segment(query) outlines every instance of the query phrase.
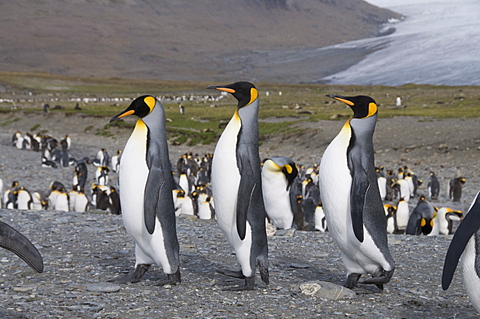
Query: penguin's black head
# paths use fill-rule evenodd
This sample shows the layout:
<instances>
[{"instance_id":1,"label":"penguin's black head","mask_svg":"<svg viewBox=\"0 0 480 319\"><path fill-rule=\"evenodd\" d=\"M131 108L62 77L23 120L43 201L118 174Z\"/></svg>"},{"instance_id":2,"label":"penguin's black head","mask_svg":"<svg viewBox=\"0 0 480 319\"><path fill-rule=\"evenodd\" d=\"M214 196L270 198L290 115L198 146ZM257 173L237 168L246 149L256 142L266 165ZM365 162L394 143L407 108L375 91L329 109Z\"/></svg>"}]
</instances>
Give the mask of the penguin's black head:
<instances>
[{"instance_id":1,"label":"penguin's black head","mask_svg":"<svg viewBox=\"0 0 480 319\"><path fill-rule=\"evenodd\" d=\"M240 108L250 104L258 97L258 92L255 86L251 82L239 81L241 82L236 82L232 84L216 86L208 86L207 89L215 89L227 92L232 94L238 101L238 108Z\"/></svg>"},{"instance_id":2,"label":"penguin's black head","mask_svg":"<svg viewBox=\"0 0 480 319\"><path fill-rule=\"evenodd\" d=\"M147 116L154 108L156 104L156 100L153 96L149 95L145 95L135 99L130 105L127 109L114 116L110 121L111 122L123 117L134 114L141 118Z\"/></svg>"},{"instance_id":3,"label":"penguin's black head","mask_svg":"<svg viewBox=\"0 0 480 319\"><path fill-rule=\"evenodd\" d=\"M361 95L352 97L348 97L331 94L328 94L327 97L330 97L345 103L350 106L354 113L354 118L364 118L372 116L376 114L378 108L376 102L370 97Z\"/></svg>"}]
</instances>

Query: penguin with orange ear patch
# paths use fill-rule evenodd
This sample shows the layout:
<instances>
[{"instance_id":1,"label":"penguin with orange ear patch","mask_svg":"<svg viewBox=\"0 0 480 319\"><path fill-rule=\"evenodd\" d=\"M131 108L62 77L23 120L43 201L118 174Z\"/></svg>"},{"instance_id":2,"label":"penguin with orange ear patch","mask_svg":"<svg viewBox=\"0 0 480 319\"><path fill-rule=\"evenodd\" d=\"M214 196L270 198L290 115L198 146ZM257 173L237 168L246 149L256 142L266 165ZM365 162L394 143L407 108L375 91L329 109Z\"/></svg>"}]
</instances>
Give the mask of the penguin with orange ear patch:
<instances>
[{"instance_id":1,"label":"penguin with orange ear patch","mask_svg":"<svg viewBox=\"0 0 480 319\"><path fill-rule=\"evenodd\" d=\"M374 284L381 289L390 281L395 269L394 261L390 253L387 240L387 221L378 185L374 162L373 136L377 118L377 104L371 97L365 96L348 97L331 94L327 96L346 104L353 110L354 114L344 125L342 129L326 149L321 159L319 184L322 203L330 234L340 249L343 262L347 270L347 279L344 286L351 288L355 287L361 275L369 274L373 277L365 279L363 283Z\"/></svg>"},{"instance_id":2,"label":"penguin with orange ear patch","mask_svg":"<svg viewBox=\"0 0 480 319\"><path fill-rule=\"evenodd\" d=\"M221 229L234 249L241 267L241 271L219 270L220 273L237 278L245 279L245 285L230 288L227 290L250 290L254 289L256 267L258 266L262 280L268 285L269 280L268 265L268 250L265 224L266 212L263 200L260 161L258 150L258 114L259 106L258 91L252 83L246 82L237 82L229 85L211 86L207 88L231 93L238 100L238 104L233 116L217 143L213 157L211 178L213 195L215 199L215 211L218 224Z\"/></svg>"},{"instance_id":3,"label":"penguin with orange ear patch","mask_svg":"<svg viewBox=\"0 0 480 319\"><path fill-rule=\"evenodd\" d=\"M166 137L165 112L162 103L152 96L146 95L135 99L127 109L112 118L110 122L131 115L139 116L132 134L126 144L120 161L119 172L120 201L125 228L135 241L135 250L136 260L135 269L133 273L113 279L113 281L126 282L136 282L140 280L151 264L156 264L162 267L168 279L159 282L158 285L181 283L179 263L179 246L176 229L175 209L172 194L174 184Z\"/></svg>"}]
</instances>

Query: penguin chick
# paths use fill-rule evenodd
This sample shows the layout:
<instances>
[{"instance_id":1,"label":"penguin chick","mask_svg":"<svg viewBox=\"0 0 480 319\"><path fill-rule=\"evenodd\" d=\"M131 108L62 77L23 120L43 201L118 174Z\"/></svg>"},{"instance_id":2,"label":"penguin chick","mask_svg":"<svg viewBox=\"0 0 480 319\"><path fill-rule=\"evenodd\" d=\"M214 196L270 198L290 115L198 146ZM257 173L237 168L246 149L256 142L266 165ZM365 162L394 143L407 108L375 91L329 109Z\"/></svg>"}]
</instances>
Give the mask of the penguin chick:
<instances>
[{"instance_id":1,"label":"penguin chick","mask_svg":"<svg viewBox=\"0 0 480 319\"><path fill-rule=\"evenodd\" d=\"M462 264L462 275L465 289L475 309L480 313L480 274L479 276L480 262L479 250L480 244L480 191L473 201L465 217L457 229L449 246L445 259L442 277L442 286L443 290L448 290L460 258L461 256Z\"/></svg>"},{"instance_id":2,"label":"penguin chick","mask_svg":"<svg viewBox=\"0 0 480 319\"><path fill-rule=\"evenodd\" d=\"M167 279L158 283L159 285L180 283L181 279L179 263L179 246L176 229L175 211L172 194L174 183L167 144L164 107L161 102L151 95L145 95L134 100L127 109L112 118L109 122L131 115L139 116L133 131L124 148L119 168L119 174L120 202L124 224L127 231L135 241L135 250L136 260L135 269L133 273L113 279L113 281L126 282L138 282L153 263L161 266L167 275Z\"/></svg>"},{"instance_id":3,"label":"penguin chick","mask_svg":"<svg viewBox=\"0 0 480 319\"><path fill-rule=\"evenodd\" d=\"M258 264L262 280L268 285L269 280L268 265L268 249L265 220L266 214L262 192L260 161L258 150L258 115L259 105L258 92L254 85L248 82L237 82L229 85L211 86L207 87L230 93L238 100L237 108L217 143L212 161L212 189L215 200L215 212L219 226L235 251L238 260L241 266L241 271L219 270L220 273L230 276L245 279L245 286L232 287L227 290L254 290L255 271Z\"/></svg>"},{"instance_id":4,"label":"penguin chick","mask_svg":"<svg viewBox=\"0 0 480 319\"><path fill-rule=\"evenodd\" d=\"M372 278L365 279L363 283L375 284L379 289L383 289L383 285L389 282L395 270L394 261L390 253L387 240L386 221L382 200L380 194L374 164L373 138L377 117L377 105L371 97L364 96L346 97L335 95L326 95L349 105L355 114L344 125L342 129L326 149L323 155L320 166L320 192L330 234L340 249L343 262L347 271L346 288L354 288L362 274L371 274Z\"/></svg>"},{"instance_id":5,"label":"penguin chick","mask_svg":"<svg viewBox=\"0 0 480 319\"><path fill-rule=\"evenodd\" d=\"M461 198L462 192L462 188L466 181L466 179L462 177L458 177L451 180L450 179L449 188L449 197L451 201L455 202L459 202Z\"/></svg>"}]
</instances>

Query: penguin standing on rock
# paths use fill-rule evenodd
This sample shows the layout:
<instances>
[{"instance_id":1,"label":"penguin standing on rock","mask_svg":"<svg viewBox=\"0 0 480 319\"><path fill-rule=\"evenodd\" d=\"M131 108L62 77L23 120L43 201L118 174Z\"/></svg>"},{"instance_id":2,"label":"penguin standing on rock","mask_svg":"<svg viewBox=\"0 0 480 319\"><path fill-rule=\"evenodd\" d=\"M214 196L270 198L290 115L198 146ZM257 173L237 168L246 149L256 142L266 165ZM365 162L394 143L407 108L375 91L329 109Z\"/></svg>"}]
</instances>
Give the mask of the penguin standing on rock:
<instances>
[{"instance_id":1,"label":"penguin standing on rock","mask_svg":"<svg viewBox=\"0 0 480 319\"><path fill-rule=\"evenodd\" d=\"M480 313L480 248L480 191L476 196L471 205L468 212L455 233L453 237L447 252L443 269L442 280L442 287L444 291L450 286L452 279L460 258L462 259L462 271L464 286L475 309Z\"/></svg>"},{"instance_id":2,"label":"penguin standing on rock","mask_svg":"<svg viewBox=\"0 0 480 319\"><path fill-rule=\"evenodd\" d=\"M165 113L162 103L152 96L146 95L134 100L127 109L112 118L110 122L131 115L139 116L132 134L127 142L122 155L119 170L120 201L123 219L126 230L133 238L136 244L135 250L136 262L134 272L127 275L118 277L112 280L120 282L138 282L153 263L161 266L167 275L167 279L160 281L159 285L181 283L181 277L179 263L179 246L176 229L175 211L172 193L174 185L166 138Z\"/></svg>"},{"instance_id":3,"label":"penguin standing on rock","mask_svg":"<svg viewBox=\"0 0 480 319\"><path fill-rule=\"evenodd\" d=\"M387 222L379 189L374 164L373 136L377 118L377 105L372 98L365 96L345 97L331 94L327 96L345 103L350 106L354 114L345 124L340 132L325 150L320 165L320 191L329 231L341 251L343 262L347 270L346 288L354 288L362 274L371 274L372 278L365 279L363 283L374 284L380 289L391 280L395 268L394 261L390 253L387 240Z\"/></svg>"},{"instance_id":4,"label":"penguin standing on rock","mask_svg":"<svg viewBox=\"0 0 480 319\"><path fill-rule=\"evenodd\" d=\"M220 273L245 280L245 286L233 287L227 290L254 290L255 272L257 265L262 279L267 285L269 281L268 262L268 251L265 220L266 214L263 198L259 155L258 150L258 115L259 105L258 92L254 85L248 82L238 82L228 85L207 87L230 93L238 100L238 106L216 145L212 166L212 189L215 200L215 211L219 226L234 249L241 267L241 271L219 270Z\"/></svg>"}]
</instances>

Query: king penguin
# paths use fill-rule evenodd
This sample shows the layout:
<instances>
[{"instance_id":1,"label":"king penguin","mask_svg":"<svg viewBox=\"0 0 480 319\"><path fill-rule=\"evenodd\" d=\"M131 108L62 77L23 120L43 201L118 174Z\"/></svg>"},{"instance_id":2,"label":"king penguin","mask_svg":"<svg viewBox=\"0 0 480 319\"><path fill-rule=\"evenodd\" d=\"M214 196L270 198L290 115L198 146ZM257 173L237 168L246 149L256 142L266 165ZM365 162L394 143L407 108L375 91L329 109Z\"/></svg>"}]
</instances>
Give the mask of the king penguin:
<instances>
[{"instance_id":1,"label":"king penguin","mask_svg":"<svg viewBox=\"0 0 480 319\"><path fill-rule=\"evenodd\" d=\"M320 191L330 233L341 251L342 259L347 271L347 278L344 286L350 289L354 287L362 274L371 274L372 278L365 279L362 283L375 284L378 288L383 289L383 285L389 282L394 272L395 266L387 244L386 220L382 200L380 196L374 164L374 153L372 140L377 118L377 104L372 98L365 96L345 97L331 94L327 96L345 103L350 106L354 114L345 124L340 132L325 150L320 165Z\"/></svg>"},{"instance_id":2,"label":"king penguin","mask_svg":"<svg viewBox=\"0 0 480 319\"><path fill-rule=\"evenodd\" d=\"M119 170L120 201L125 228L135 241L135 250L136 260L135 269L133 273L113 279L113 281L126 282L138 282L148 269L151 264L159 264L167 275L167 279L158 283L160 285L181 283L181 278L179 264L179 246L176 229L175 211L172 194L174 183L166 138L165 113L162 103L152 96L146 95L134 100L127 109L112 118L110 122L131 115L139 116L132 134L128 140L122 154Z\"/></svg>"},{"instance_id":3,"label":"king penguin","mask_svg":"<svg viewBox=\"0 0 480 319\"><path fill-rule=\"evenodd\" d=\"M442 277L442 287L444 291L450 286L452 279L460 258L462 255L462 271L464 286L475 309L480 313L480 191L473 201L465 217L457 229L452 239L445 258Z\"/></svg>"},{"instance_id":4,"label":"king penguin","mask_svg":"<svg viewBox=\"0 0 480 319\"><path fill-rule=\"evenodd\" d=\"M296 193L292 189L292 185L296 186L296 179L298 171L294 162L290 158L281 156L275 156L266 160L262 168L262 186L265 206L267 214L275 227L279 229L288 229L292 228L296 206Z\"/></svg>"},{"instance_id":5,"label":"king penguin","mask_svg":"<svg viewBox=\"0 0 480 319\"><path fill-rule=\"evenodd\" d=\"M254 85L248 82L237 82L232 84L219 86L209 86L208 89L215 89L230 93L238 100L238 106L216 145L212 165L212 189L215 200L215 210L218 224L221 229L234 249L241 267L241 271L217 270L223 274L238 278L245 279L245 286L233 287L227 290L254 290L255 274L256 266L258 266L262 280L268 285L269 280L268 265L268 250L265 221L266 215L262 192L260 161L258 150L258 115L259 105L258 92Z\"/></svg>"}]
</instances>

